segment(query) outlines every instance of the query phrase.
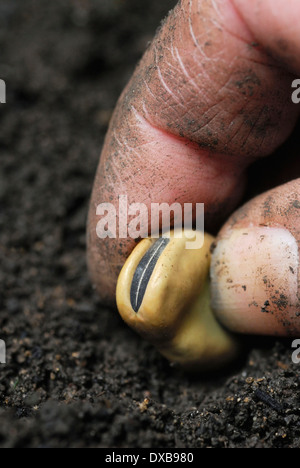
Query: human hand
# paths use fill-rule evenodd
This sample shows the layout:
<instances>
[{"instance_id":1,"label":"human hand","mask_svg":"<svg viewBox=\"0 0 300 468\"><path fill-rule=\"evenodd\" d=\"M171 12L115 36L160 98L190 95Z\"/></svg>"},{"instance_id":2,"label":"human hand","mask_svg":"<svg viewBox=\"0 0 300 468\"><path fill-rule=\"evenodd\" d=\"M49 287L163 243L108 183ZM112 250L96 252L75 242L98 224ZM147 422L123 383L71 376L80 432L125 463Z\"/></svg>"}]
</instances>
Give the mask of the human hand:
<instances>
[{"instance_id":1,"label":"human hand","mask_svg":"<svg viewBox=\"0 0 300 468\"><path fill-rule=\"evenodd\" d=\"M268 0L182 0L170 14L143 58L118 103L108 132L95 182L90 208L88 234L88 261L93 281L104 301L114 305L117 278L124 263L135 245L133 239L98 239L95 229L99 220L95 210L100 203L110 202L118 209L120 195L127 195L129 203L144 203L150 208L151 203L205 203L206 230L211 231L220 226L241 202L247 181L247 169L255 160L271 154L289 137L298 119L300 108L292 102L292 83L300 74L300 31L298 27L300 5L298 1ZM293 180L253 199L233 214L220 231L212 258L211 277L212 304L219 318L234 331L252 333L293 334L300 332L299 278L300 196L298 154L288 164L295 164Z\"/></svg>"}]
</instances>

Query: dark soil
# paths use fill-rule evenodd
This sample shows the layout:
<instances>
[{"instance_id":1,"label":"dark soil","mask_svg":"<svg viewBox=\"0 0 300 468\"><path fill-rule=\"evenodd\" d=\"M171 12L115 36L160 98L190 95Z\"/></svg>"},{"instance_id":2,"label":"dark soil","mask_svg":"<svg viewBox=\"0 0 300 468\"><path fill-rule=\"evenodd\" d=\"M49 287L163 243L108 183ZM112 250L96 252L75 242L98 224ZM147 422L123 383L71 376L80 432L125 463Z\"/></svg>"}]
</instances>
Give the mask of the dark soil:
<instances>
[{"instance_id":1,"label":"dark soil","mask_svg":"<svg viewBox=\"0 0 300 468\"><path fill-rule=\"evenodd\" d=\"M300 367L291 362L291 343L252 338L240 363L220 375L191 377L170 366L155 350L128 329L115 311L103 309L88 279L85 257L85 228L89 197L101 147L111 113L117 98L161 20L176 0L64 0L0 0L0 39L1 51L0 78L7 81L7 104L0 106L0 141L1 161L0 184L0 337L7 343L7 363L0 368L0 446L5 447L276 447L300 447Z\"/></svg>"}]
</instances>

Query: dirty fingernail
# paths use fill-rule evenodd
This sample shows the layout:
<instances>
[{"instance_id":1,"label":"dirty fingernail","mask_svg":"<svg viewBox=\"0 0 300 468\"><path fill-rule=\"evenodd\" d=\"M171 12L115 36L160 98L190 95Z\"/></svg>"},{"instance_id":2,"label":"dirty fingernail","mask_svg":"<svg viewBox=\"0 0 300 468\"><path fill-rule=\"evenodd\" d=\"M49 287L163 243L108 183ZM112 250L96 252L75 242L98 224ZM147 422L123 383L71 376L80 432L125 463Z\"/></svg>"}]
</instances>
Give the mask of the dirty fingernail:
<instances>
[{"instance_id":1,"label":"dirty fingernail","mask_svg":"<svg viewBox=\"0 0 300 468\"><path fill-rule=\"evenodd\" d=\"M283 336L300 334L300 310L297 297L298 287L298 272L299 258L297 241L287 229L266 227L252 227L244 229L236 229L227 234L226 238L220 239L212 255L211 276L212 307L220 321L232 331L251 334L279 335Z\"/></svg>"}]
</instances>

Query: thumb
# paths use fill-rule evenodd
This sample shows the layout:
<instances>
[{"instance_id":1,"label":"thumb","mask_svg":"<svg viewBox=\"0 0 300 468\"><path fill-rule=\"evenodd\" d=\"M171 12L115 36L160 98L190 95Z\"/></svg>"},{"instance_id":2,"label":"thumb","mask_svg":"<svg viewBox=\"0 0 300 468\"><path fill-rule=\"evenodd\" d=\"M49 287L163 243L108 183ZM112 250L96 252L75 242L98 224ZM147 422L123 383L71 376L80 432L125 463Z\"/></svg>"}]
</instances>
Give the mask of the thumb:
<instances>
[{"instance_id":1,"label":"thumb","mask_svg":"<svg viewBox=\"0 0 300 468\"><path fill-rule=\"evenodd\" d=\"M300 333L300 285L299 262L300 226L300 178L285 185L279 187L256 198L241 208L231 217L222 230L218 238L217 244L212 256L211 274L212 284L212 300L213 308L221 322L233 331L250 334L265 334L285 336L294 336Z\"/></svg>"}]
</instances>

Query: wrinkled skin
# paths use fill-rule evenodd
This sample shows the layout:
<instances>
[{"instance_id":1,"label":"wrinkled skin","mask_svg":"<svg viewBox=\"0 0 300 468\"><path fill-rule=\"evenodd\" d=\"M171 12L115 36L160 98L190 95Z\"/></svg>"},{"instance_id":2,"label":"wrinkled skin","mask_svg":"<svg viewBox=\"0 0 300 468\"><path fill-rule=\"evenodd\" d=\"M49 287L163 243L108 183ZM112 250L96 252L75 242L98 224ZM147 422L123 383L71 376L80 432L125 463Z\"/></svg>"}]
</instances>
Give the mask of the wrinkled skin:
<instances>
[{"instance_id":1,"label":"wrinkled skin","mask_svg":"<svg viewBox=\"0 0 300 468\"><path fill-rule=\"evenodd\" d=\"M128 204L136 202L144 203L149 207L151 203L205 203L206 230L211 231L229 216L240 202L246 183L245 171L253 161L271 154L289 137L298 118L300 107L291 102L291 83L300 73L300 31L299 27L300 3L296 0L263 0L182 0L169 15L142 59L116 107L105 142L96 176L90 207L88 230L88 263L92 279L104 302L114 306L116 282L119 272L135 244L132 239L98 239L95 229L100 216L96 216L96 205L106 202L113 203L118 208L118 195L128 195ZM248 225L257 223L291 228L298 244L300 237L299 215L296 208L285 212L290 202L283 203L284 210L262 210L266 200L262 197L238 212L221 231L219 239L234 224ZM272 195L272 205L276 206L278 200L292 200L295 206L300 203L298 178L290 186L279 188ZM300 176L295 169L293 178Z\"/></svg>"}]
</instances>

